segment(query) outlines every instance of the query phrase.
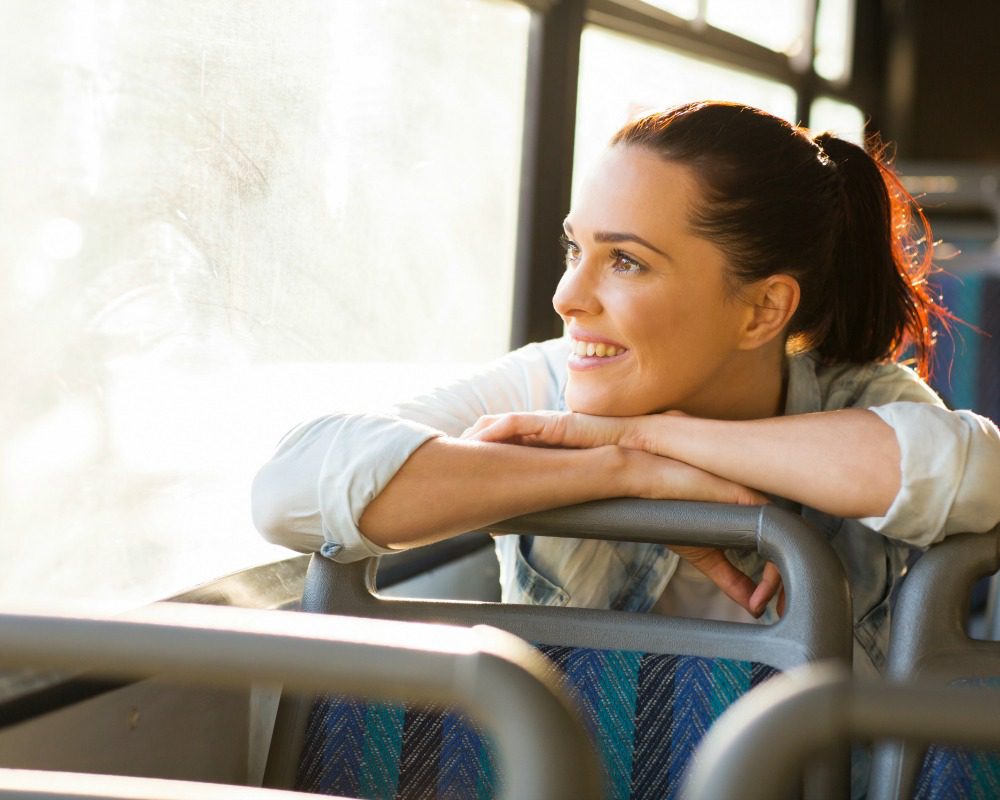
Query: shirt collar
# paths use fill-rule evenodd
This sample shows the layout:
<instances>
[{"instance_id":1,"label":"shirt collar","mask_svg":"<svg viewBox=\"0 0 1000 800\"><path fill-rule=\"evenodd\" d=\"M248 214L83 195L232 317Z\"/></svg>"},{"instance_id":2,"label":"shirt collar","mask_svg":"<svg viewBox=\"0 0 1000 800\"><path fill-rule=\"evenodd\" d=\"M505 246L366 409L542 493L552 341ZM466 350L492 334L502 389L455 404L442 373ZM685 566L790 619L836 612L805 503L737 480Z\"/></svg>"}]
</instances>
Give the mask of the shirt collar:
<instances>
[{"instance_id":1,"label":"shirt collar","mask_svg":"<svg viewBox=\"0 0 1000 800\"><path fill-rule=\"evenodd\" d=\"M788 384L784 412L785 416L822 411L822 401L819 383L816 373L817 362L814 355L810 352L788 357Z\"/></svg>"}]
</instances>

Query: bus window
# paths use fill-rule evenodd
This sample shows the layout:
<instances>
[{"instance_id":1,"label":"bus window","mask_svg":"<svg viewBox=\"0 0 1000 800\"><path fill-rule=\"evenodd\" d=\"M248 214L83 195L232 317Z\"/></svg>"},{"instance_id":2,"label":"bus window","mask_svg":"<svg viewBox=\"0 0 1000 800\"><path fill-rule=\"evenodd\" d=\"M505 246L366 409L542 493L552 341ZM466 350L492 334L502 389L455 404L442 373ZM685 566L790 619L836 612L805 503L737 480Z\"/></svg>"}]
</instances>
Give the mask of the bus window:
<instances>
[{"instance_id":1,"label":"bus window","mask_svg":"<svg viewBox=\"0 0 1000 800\"><path fill-rule=\"evenodd\" d=\"M0 263L0 338L5 372L0 401L0 603L73 603L114 610L161 598L218 575L288 554L261 541L250 522L248 493L252 475L283 433L303 418L345 407L371 407L453 375L464 364L504 353L509 337L529 11L521 4L499 0L302 0L278 8L268 0L61 0L11 0L0 5L4 45L0 58Z\"/></svg>"},{"instance_id":2,"label":"bus window","mask_svg":"<svg viewBox=\"0 0 1000 800\"><path fill-rule=\"evenodd\" d=\"M851 77L851 57L853 53L853 35L855 20L855 0L820 0L819 4L815 38L814 69L819 76L839 84L847 84Z\"/></svg>"},{"instance_id":3,"label":"bus window","mask_svg":"<svg viewBox=\"0 0 1000 800\"><path fill-rule=\"evenodd\" d=\"M706 22L713 27L725 30L779 52L794 56L804 51L810 30L806 15L813 0L706 0Z\"/></svg>"},{"instance_id":4,"label":"bus window","mask_svg":"<svg viewBox=\"0 0 1000 800\"><path fill-rule=\"evenodd\" d=\"M633 38L589 25L584 31L581 44L579 92L574 169L574 186L579 185L581 174L601 151L613 133L627 121L651 110L685 102L707 98L723 99L746 103L793 121L796 113L796 95L792 88L780 82L702 60L674 50L645 43Z\"/></svg>"},{"instance_id":5,"label":"bus window","mask_svg":"<svg viewBox=\"0 0 1000 800\"><path fill-rule=\"evenodd\" d=\"M810 112L810 128L817 133L824 131L830 131L843 138L861 145L864 141L865 119L863 112L857 106L825 96L816 98L811 105Z\"/></svg>"},{"instance_id":6,"label":"bus window","mask_svg":"<svg viewBox=\"0 0 1000 800\"><path fill-rule=\"evenodd\" d=\"M669 12L677 16L687 19L694 19L698 16L699 8L699 0L644 0L647 4Z\"/></svg>"}]
</instances>

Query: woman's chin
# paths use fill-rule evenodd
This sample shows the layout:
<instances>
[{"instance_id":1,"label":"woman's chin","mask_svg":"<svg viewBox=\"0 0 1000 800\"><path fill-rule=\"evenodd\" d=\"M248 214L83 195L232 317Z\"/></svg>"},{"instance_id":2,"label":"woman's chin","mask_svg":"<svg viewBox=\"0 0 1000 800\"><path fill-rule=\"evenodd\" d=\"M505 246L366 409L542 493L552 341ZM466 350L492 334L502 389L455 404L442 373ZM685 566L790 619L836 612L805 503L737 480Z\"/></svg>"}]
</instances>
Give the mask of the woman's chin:
<instances>
[{"instance_id":1,"label":"woman's chin","mask_svg":"<svg viewBox=\"0 0 1000 800\"><path fill-rule=\"evenodd\" d=\"M632 416L639 413L630 409L614 398L586 393L577 393L567 387L565 397L567 408L572 412L596 416Z\"/></svg>"}]
</instances>

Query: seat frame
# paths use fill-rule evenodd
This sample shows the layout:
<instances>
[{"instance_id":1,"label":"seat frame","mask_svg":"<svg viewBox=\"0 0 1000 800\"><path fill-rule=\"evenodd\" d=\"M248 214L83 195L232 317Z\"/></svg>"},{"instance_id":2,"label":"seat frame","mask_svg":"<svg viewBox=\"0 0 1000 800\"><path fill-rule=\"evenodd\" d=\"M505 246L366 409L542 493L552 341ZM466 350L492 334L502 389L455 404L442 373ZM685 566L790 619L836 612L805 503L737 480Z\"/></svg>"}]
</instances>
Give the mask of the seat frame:
<instances>
[{"instance_id":1,"label":"seat frame","mask_svg":"<svg viewBox=\"0 0 1000 800\"><path fill-rule=\"evenodd\" d=\"M776 624L764 625L667 617L662 615L583 608L389 598L378 596L375 586L376 559L343 565L314 555L307 574L302 611L346 614L350 616L470 625L485 624L505 630L533 643L758 661L782 670L813 661L833 659L850 666L853 643L849 589L842 565L824 536L800 515L778 507L626 499L588 503L519 517L490 526L490 532L732 548L752 549L779 567L787 597L785 614ZM264 784L276 787L292 787L311 702L309 697L283 697L279 707ZM846 749L809 778L830 787L829 797L839 796L847 780Z\"/></svg>"}]
</instances>

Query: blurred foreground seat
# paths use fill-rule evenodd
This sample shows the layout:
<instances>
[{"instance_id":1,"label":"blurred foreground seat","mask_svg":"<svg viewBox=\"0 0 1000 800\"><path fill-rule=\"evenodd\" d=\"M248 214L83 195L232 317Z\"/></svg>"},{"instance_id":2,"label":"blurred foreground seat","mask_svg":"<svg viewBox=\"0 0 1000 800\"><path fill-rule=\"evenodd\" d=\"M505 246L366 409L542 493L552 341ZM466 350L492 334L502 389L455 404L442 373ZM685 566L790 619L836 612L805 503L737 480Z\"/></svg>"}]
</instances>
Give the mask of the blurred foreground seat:
<instances>
[{"instance_id":1,"label":"blurred foreground seat","mask_svg":"<svg viewBox=\"0 0 1000 800\"><path fill-rule=\"evenodd\" d=\"M825 749L854 740L900 739L919 744L934 742L950 745L1000 747L1000 693L983 689L857 681L840 664L807 665L783 675L736 702L709 732L697 754L682 795L685 800L770 800L793 797L797 778L811 758ZM972 793L962 797L993 798L997 795Z\"/></svg>"},{"instance_id":2,"label":"blurred foreground seat","mask_svg":"<svg viewBox=\"0 0 1000 800\"><path fill-rule=\"evenodd\" d=\"M243 685L256 681L280 684L299 691L336 692L386 701L457 705L489 733L496 748L502 795L507 800L600 798L600 779L592 746L562 691L555 686L537 652L508 633L483 627L472 629L240 609L160 604L121 618L30 614L0 614L0 666L87 670L114 678L156 676L215 685ZM62 797L197 798L285 796L275 793L225 787L173 781L86 776L81 784L73 774L0 769L0 797Z\"/></svg>"}]
</instances>

